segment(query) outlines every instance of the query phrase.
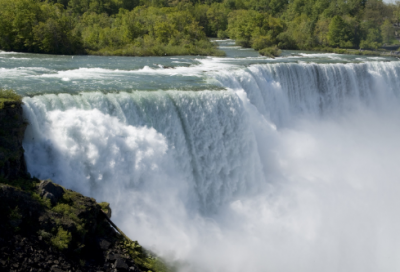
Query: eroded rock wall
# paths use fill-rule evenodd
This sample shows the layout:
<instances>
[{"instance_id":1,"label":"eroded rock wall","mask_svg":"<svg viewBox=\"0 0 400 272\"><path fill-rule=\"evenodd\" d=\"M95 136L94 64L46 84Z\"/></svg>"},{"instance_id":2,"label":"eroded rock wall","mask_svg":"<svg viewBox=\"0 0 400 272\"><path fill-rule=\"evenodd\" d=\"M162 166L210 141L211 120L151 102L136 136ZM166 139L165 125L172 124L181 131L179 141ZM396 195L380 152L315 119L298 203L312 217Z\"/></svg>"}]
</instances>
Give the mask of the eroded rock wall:
<instances>
[{"instance_id":1,"label":"eroded rock wall","mask_svg":"<svg viewBox=\"0 0 400 272\"><path fill-rule=\"evenodd\" d=\"M0 178L4 178L9 179L27 175L27 170L24 158L24 151L22 145L24 134L27 124L23 119L22 110L22 106L20 102L4 102L4 106L0 110Z\"/></svg>"}]
</instances>

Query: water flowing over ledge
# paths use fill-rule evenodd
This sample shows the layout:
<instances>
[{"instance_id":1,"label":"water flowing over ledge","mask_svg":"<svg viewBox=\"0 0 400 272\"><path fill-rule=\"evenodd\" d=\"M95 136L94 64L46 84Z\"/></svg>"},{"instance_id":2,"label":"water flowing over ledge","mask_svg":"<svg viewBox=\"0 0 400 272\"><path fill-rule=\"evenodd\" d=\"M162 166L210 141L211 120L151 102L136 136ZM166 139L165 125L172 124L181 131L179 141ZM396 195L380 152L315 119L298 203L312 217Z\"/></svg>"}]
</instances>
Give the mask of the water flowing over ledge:
<instances>
[{"instance_id":1,"label":"water flowing over ledge","mask_svg":"<svg viewBox=\"0 0 400 272\"><path fill-rule=\"evenodd\" d=\"M288 63L282 63L270 65L257 65L251 66L247 69L234 72L227 72L217 77L224 86L237 90L243 89L251 103L256 106L259 112L267 116L277 125L283 125L292 118L299 115L319 116L351 110L359 103L373 107L382 106L393 100L398 100L399 96L398 86L400 86L400 62L371 62L360 64L316 64L302 63L298 64Z\"/></svg>"},{"instance_id":2,"label":"water flowing over ledge","mask_svg":"<svg viewBox=\"0 0 400 272\"><path fill-rule=\"evenodd\" d=\"M398 199L400 174L395 162L400 160L397 140L400 136L398 91L400 71L400 62L373 62L352 64L279 63L275 64L258 64L226 71L208 72L208 76L225 87L226 91L143 91L114 93L48 94L24 99L25 114L30 124L24 140L28 170L38 177L50 177L63 185L112 203L115 219L125 232L161 254L181 263L181 271L239 271L246 269L257 271L336 271L342 269L356 271L392 270L398 268L394 255L398 247L393 239L400 224L392 208L400 204Z\"/></svg>"}]
</instances>

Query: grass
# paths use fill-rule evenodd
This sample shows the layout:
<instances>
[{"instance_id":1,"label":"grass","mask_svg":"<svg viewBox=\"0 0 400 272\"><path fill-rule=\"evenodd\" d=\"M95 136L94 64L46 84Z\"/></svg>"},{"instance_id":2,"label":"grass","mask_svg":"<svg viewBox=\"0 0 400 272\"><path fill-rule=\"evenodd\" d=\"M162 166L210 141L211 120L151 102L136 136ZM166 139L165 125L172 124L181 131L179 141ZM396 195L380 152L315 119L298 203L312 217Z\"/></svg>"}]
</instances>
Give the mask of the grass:
<instances>
[{"instance_id":1,"label":"grass","mask_svg":"<svg viewBox=\"0 0 400 272\"><path fill-rule=\"evenodd\" d=\"M22 97L15 92L15 91L7 89L0 89L0 109L3 109L4 107L4 103L11 102L21 103L22 101Z\"/></svg>"},{"instance_id":2,"label":"grass","mask_svg":"<svg viewBox=\"0 0 400 272\"><path fill-rule=\"evenodd\" d=\"M328 53L345 54L353 55L372 56L391 56L389 51L384 49L372 50L366 50L350 49L335 48L327 47L319 47L317 48L313 48L309 50L314 51L316 51Z\"/></svg>"}]
</instances>

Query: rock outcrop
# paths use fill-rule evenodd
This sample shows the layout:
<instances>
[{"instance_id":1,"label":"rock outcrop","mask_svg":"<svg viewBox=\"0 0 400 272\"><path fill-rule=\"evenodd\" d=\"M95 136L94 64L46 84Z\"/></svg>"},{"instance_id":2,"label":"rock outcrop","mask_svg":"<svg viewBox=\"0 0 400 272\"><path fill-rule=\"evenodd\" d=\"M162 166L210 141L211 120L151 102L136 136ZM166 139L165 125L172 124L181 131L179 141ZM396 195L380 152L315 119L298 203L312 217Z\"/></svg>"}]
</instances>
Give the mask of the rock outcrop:
<instances>
[{"instance_id":1,"label":"rock outcrop","mask_svg":"<svg viewBox=\"0 0 400 272\"><path fill-rule=\"evenodd\" d=\"M92 199L58 186L65 194L54 204L48 202L44 194L42 199L38 198L40 185L30 193L22 191L9 185L0 184L0 271L7 271L132 271L142 271L143 267L139 268L132 255L128 253L131 245L104 220L106 215L102 212L100 205ZM40 184L51 184L50 180L40 182ZM136 251L144 257L145 253Z\"/></svg>"},{"instance_id":2,"label":"rock outcrop","mask_svg":"<svg viewBox=\"0 0 400 272\"><path fill-rule=\"evenodd\" d=\"M2 103L2 107L0 110L0 176L4 178L14 178L27 175L26 164L24 158L24 151L22 147L22 142L27 124L23 119L21 102L15 101L17 102L8 101Z\"/></svg>"}]
</instances>

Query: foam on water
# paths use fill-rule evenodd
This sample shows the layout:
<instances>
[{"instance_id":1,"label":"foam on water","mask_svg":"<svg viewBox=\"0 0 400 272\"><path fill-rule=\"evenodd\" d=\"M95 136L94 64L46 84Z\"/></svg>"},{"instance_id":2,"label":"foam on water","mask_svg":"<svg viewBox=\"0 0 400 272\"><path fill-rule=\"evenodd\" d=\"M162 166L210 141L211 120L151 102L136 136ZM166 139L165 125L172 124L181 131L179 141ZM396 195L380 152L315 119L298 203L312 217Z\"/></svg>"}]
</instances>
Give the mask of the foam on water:
<instances>
[{"instance_id":1,"label":"foam on water","mask_svg":"<svg viewBox=\"0 0 400 272\"><path fill-rule=\"evenodd\" d=\"M399 62L377 62L354 64L277 63L252 65L246 68L228 64L214 59L199 60L209 67L226 67L228 71L210 69L206 75L226 87L227 91L209 91L191 92L175 91L102 93L94 92L76 95L62 94L48 94L24 99L24 113L29 122L24 142L29 172L41 178L51 178L67 187L111 203L114 220L130 237L179 265L179 271L349 271L395 271L400 269L400 262L396 255L400 248L398 208L400 204L400 171L396 164L400 159L400 122L398 91L400 70Z\"/></svg>"}]
</instances>

